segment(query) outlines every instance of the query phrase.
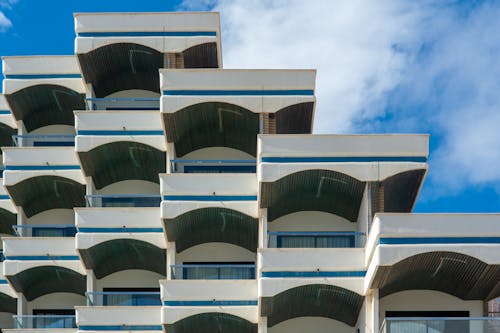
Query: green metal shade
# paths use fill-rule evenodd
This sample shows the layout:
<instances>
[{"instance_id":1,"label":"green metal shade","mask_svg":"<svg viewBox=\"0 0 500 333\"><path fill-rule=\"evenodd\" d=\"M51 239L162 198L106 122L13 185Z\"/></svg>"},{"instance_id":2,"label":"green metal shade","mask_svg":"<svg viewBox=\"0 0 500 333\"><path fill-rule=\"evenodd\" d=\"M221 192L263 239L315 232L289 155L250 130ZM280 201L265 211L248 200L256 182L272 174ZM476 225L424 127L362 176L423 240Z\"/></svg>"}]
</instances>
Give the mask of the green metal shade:
<instances>
[{"instance_id":1,"label":"green metal shade","mask_svg":"<svg viewBox=\"0 0 500 333\"><path fill-rule=\"evenodd\" d=\"M12 227L13 225L17 224L17 214L11 212L5 209L0 208L0 234L14 234L14 231Z\"/></svg>"},{"instance_id":2,"label":"green metal shade","mask_svg":"<svg viewBox=\"0 0 500 333\"><path fill-rule=\"evenodd\" d=\"M75 207L85 207L85 186L73 180L57 176L38 176L32 178L26 179L21 182L14 185L6 186L11 198L17 206L22 206L25 213L28 218L43 211L59 208L72 209Z\"/></svg>"},{"instance_id":3,"label":"green metal shade","mask_svg":"<svg viewBox=\"0 0 500 333\"><path fill-rule=\"evenodd\" d=\"M313 102L306 102L308 103L303 103L292 105L280 110L275 114L276 122L276 134L308 134L312 132L312 123L314 104Z\"/></svg>"},{"instance_id":4,"label":"green metal shade","mask_svg":"<svg viewBox=\"0 0 500 333\"><path fill-rule=\"evenodd\" d=\"M419 189L426 171L427 170L422 169L405 172L395 175L383 181L384 193L384 212L411 212L413 206L418 194Z\"/></svg>"},{"instance_id":5,"label":"green metal shade","mask_svg":"<svg viewBox=\"0 0 500 333\"><path fill-rule=\"evenodd\" d=\"M434 290L453 295L464 300L488 300L500 296L500 265L489 265L474 257L459 253L444 252L430 252L413 256L403 260L391 266L383 266L378 268L373 283L375 288L380 288L380 298L403 290Z\"/></svg>"},{"instance_id":6,"label":"green metal shade","mask_svg":"<svg viewBox=\"0 0 500 333\"><path fill-rule=\"evenodd\" d=\"M79 250L82 259L86 267L94 270L95 276L99 279L116 272L131 269L137 269L146 270L158 273L164 276L166 275L166 250L157 247L149 243L143 241L131 239L117 239L98 244L86 250Z\"/></svg>"},{"instance_id":7,"label":"green metal shade","mask_svg":"<svg viewBox=\"0 0 500 333\"><path fill-rule=\"evenodd\" d=\"M206 43L194 46L187 49L182 52L183 58L184 68L218 68L217 45L214 41L211 43Z\"/></svg>"},{"instance_id":8,"label":"green metal shade","mask_svg":"<svg viewBox=\"0 0 500 333\"><path fill-rule=\"evenodd\" d=\"M352 291L336 286L320 284L314 284L297 287L287 290L275 296L262 298L261 309L262 316L268 316L268 326L271 327L286 320L298 317L322 317L329 318L340 321L351 326L355 325L363 303L364 297Z\"/></svg>"},{"instance_id":9,"label":"green metal shade","mask_svg":"<svg viewBox=\"0 0 500 333\"><path fill-rule=\"evenodd\" d=\"M0 147L9 147L14 145L14 142L12 136L16 134L17 134L17 130L8 126L4 124L0 124Z\"/></svg>"},{"instance_id":10,"label":"green metal shade","mask_svg":"<svg viewBox=\"0 0 500 333\"><path fill-rule=\"evenodd\" d=\"M173 324L164 325L165 327L165 331L171 333L257 333L257 325L239 317L229 314L213 312L211 313L204 313L191 316L183 319Z\"/></svg>"},{"instance_id":11,"label":"green metal shade","mask_svg":"<svg viewBox=\"0 0 500 333\"><path fill-rule=\"evenodd\" d=\"M59 292L75 293L76 294L85 295L86 287L86 276L78 273L78 272L59 266L42 266L29 269L12 276L7 277L14 289L18 292L22 292L28 301L31 301L41 296L52 293Z\"/></svg>"},{"instance_id":12,"label":"green metal shade","mask_svg":"<svg viewBox=\"0 0 500 333\"><path fill-rule=\"evenodd\" d=\"M365 183L344 174L338 172L326 170L306 170L286 176L274 182L262 183L261 188L261 207L268 207L268 221L272 221L281 216L300 211L321 211L331 213L345 218L356 223L360 207L365 186Z\"/></svg>"},{"instance_id":13,"label":"green metal shade","mask_svg":"<svg viewBox=\"0 0 500 333\"><path fill-rule=\"evenodd\" d=\"M118 43L101 47L85 54L77 54L84 78L86 82L92 84L96 97L101 98L118 91L133 89L138 89L151 91L156 93L160 93L159 82L159 74L158 70L163 67L163 54L154 49L142 45L130 43Z\"/></svg>"},{"instance_id":14,"label":"green metal shade","mask_svg":"<svg viewBox=\"0 0 500 333\"><path fill-rule=\"evenodd\" d=\"M1 293L0 294L0 312L4 312L16 314L17 312L17 299L8 295Z\"/></svg>"},{"instance_id":15,"label":"green metal shade","mask_svg":"<svg viewBox=\"0 0 500 333\"><path fill-rule=\"evenodd\" d=\"M237 211L225 208L203 208L190 211L172 219L164 219L166 233L169 241L176 241L176 251L181 252L190 247L200 244L211 242L221 242L233 244L248 249L249 251L256 252L258 241L258 220L242 213Z\"/></svg>"},{"instance_id":16,"label":"green metal shade","mask_svg":"<svg viewBox=\"0 0 500 333\"><path fill-rule=\"evenodd\" d=\"M73 110L80 110L85 109L85 95L76 92L66 87L55 85L44 84L25 88L14 93L5 96L10 106L12 113L17 120L23 120L25 126L28 132L44 126L53 125L67 125L74 126L74 119Z\"/></svg>"},{"instance_id":17,"label":"green metal shade","mask_svg":"<svg viewBox=\"0 0 500 333\"><path fill-rule=\"evenodd\" d=\"M235 105L225 103L211 102L193 105L173 113L164 114L164 119L168 142L174 142L177 156L180 157L188 153L202 148L211 147L227 147L237 149L256 157L257 141L257 135L259 132L259 116L255 113Z\"/></svg>"},{"instance_id":18,"label":"green metal shade","mask_svg":"<svg viewBox=\"0 0 500 333\"><path fill-rule=\"evenodd\" d=\"M155 148L138 142L121 141L106 144L95 148L87 152L79 152L82 169L87 176L91 176L97 189L100 189L110 184L125 180L141 180L159 183L158 173L164 173L166 169L166 153Z\"/></svg>"}]
</instances>

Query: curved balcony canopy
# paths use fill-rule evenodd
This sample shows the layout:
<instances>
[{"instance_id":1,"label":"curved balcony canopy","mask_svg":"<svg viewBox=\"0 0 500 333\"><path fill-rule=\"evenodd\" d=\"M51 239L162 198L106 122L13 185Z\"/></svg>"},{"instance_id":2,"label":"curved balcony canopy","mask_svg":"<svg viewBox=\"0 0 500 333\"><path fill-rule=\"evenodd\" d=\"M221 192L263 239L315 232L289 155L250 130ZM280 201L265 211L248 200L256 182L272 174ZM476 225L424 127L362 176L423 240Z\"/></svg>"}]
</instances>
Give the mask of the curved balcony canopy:
<instances>
[{"instance_id":1,"label":"curved balcony canopy","mask_svg":"<svg viewBox=\"0 0 500 333\"><path fill-rule=\"evenodd\" d=\"M211 242L221 242L233 244L248 249L249 251L256 252L258 240L258 220L252 217L237 211L225 208L213 207L193 210L171 219L164 219L165 228L169 241L176 241L176 251L181 252L186 249L196 245Z\"/></svg>"},{"instance_id":2,"label":"curved balcony canopy","mask_svg":"<svg viewBox=\"0 0 500 333\"><path fill-rule=\"evenodd\" d=\"M374 279L374 288L380 288L380 298L403 290L434 290L444 292L465 300L488 300L500 296L500 265L489 265L478 259L464 254L453 252L428 252L407 258L391 266L385 266L379 267Z\"/></svg>"},{"instance_id":3,"label":"curved balcony canopy","mask_svg":"<svg viewBox=\"0 0 500 333\"><path fill-rule=\"evenodd\" d=\"M312 125L314 109L314 102L307 102L293 105L286 107L280 110L275 113L276 125L276 134L307 134L312 132Z\"/></svg>"},{"instance_id":4,"label":"curved balcony canopy","mask_svg":"<svg viewBox=\"0 0 500 333\"><path fill-rule=\"evenodd\" d=\"M14 234L13 224L14 225L18 224L17 223L17 214L2 208L0 208L0 234Z\"/></svg>"},{"instance_id":5,"label":"curved balcony canopy","mask_svg":"<svg viewBox=\"0 0 500 333\"><path fill-rule=\"evenodd\" d=\"M3 293L0 293L0 312L3 312L17 314L17 299Z\"/></svg>"},{"instance_id":6,"label":"curved balcony canopy","mask_svg":"<svg viewBox=\"0 0 500 333\"><path fill-rule=\"evenodd\" d=\"M208 103L202 103L190 106L173 113L164 113L164 122L168 142L174 142L177 157L182 157L188 153L202 148L211 147L227 147L237 149L256 157L257 143L257 135L259 132L259 115L236 105L226 103L214 102Z\"/></svg>"},{"instance_id":7,"label":"curved balcony canopy","mask_svg":"<svg viewBox=\"0 0 500 333\"><path fill-rule=\"evenodd\" d=\"M41 296L52 293L58 292L77 293L75 294L85 295L86 287L86 276L70 269L58 266L41 266L26 270L12 276L8 276L9 281L16 291L22 292L28 301L31 301Z\"/></svg>"},{"instance_id":8,"label":"curved balcony canopy","mask_svg":"<svg viewBox=\"0 0 500 333\"><path fill-rule=\"evenodd\" d=\"M286 320L298 317L322 317L329 318L340 321L351 326L355 325L364 300L364 297L352 291L337 286L318 284L297 287L287 290L272 297L263 297L262 301L261 314L268 317L268 326L271 327Z\"/></svg>"},{"instance_id":9,"label":"curved balcony canopy","mask_svg":"<svg viewBox=\"0 0 500 333\"><path fill-rule=\"evenodd\" d=\"M16 134L17 134L17 129L11 127L5 124L1 123L0 124L0 147L13 146L14 142L12 136Z\"/></svg>"},{"instance_id":10,"label":"curved balcony canopy","mask_svg":"<svg viewBox=\"0 0 500 333\"><path fill-rule=\"evenodd\" d=\"M235 332L242 333L257 333L257 325L239 317L229 314L213 312L209 313L203 313L187 317L172 324L165 325L165 331L173 333L188 333L192 332L203 333L211 333L215 332L222 333L231 333Z\"/></svg>"},{"instance_id":11,"label":"curved balcony canopy","mask_svg":"<svg viewBox=\"0 0 500 333\"><path fill-rule=\"evenodd\" d=\"M388 178L372 187L372 202L380 202L380 193L379 188L383 189L384 196L383 201L384 203L383 212L411 212L417 197L421 185L426 172L424 169L417 169L400 173ZM373 214L380 210L380 208L374 207Z\"/></svg>"},{"instance_id":12,"label":"curved balcony canopy","mask_svg":"<svg viewBox=\"0 0 500 333\"><path fill-rule=\"evenodd\" d=\"M134 43L114 43L96 49L87 53L77 55L82 69L82 73L86 82L92 84L96 97L101 98L119 91L137 89L160 93L159 78L159 69L165 67L164 60L164 54L150 47ZM180 61L184 68L201 68L218 67L216 43L207 43L188 48L182 52Z\"/></svg>"},{"instance_id":13,"label":"curved balcony canopy","mask_svg":"<svg viewBox=\"0 0 500 333\"><path fill-rule=\"evenodd\" d=\"M5 96L10 106L12 113L17 120L22 120L28 132L38 128L50 125L74 125L74 119L73 110L80 110L85 109L85 95L77 92L66 87L50 84L44 84L28 87L20 90L14 93Z\"/></svg>"},{"instance_id":14,"label":"curved balcony canopy","mask_svg":"<svg viewBox=\"0 0 500 333\"><path fill-rule=\"evenodd\" d=\"M75 207L85 207L85 186L73 180L57 176L38 176L26 179L14 185L6 186L11 198L16 206L22 206L24 212L28 218L43 211L59 208L66 209L72 209Z\"/></svg>"},{"instance_id":15,"label":"curved balcony canopy","mask_svg":"<svg viewBox=\"0 0 500 333\"><path fill-rule=\"evenodd\" d=\"M284 177L274 182L265 182L261 184L261 207L268 207L268 220L272 221L281 216L300 211L321 211L334 214L342 217L352 222L356 222L358 215L365 187L365 183L349 176L338 172L327 170L318 170L317 169L297 172Z\"/></svg>"},{"instance_id":16,"label":"curved balcony canopy","mask_svg":"<svg viewBox=\"0 0 500 333\"><path fill-rule=\"evenodd\" d=\"M166 274L166 254L165 250L143 241L131 239L117 239L98 244L88 249L80 249L79 251L82 259L85 265L88 269L93 269L96 277L100 279L108 275L119 271L131 269L137 269L146 270L158 273L165 276Z\"/></svg>"},{"instance_id":17,"label":"curved balcony canopy","mask_svg":"<svg viewBox=\"0 0 500 333\"><path fill-rule=\"evenodd\" d=\"M127 180L141 180L159 183L158 173L165 173L166 167L166 153L151 146L136 142L124 141L119 142L114 142L99 146L87 152L78 152L82 167L85 174L92 177L96 188L99 189L116 182Z\"/></svg>"}]
</instances>

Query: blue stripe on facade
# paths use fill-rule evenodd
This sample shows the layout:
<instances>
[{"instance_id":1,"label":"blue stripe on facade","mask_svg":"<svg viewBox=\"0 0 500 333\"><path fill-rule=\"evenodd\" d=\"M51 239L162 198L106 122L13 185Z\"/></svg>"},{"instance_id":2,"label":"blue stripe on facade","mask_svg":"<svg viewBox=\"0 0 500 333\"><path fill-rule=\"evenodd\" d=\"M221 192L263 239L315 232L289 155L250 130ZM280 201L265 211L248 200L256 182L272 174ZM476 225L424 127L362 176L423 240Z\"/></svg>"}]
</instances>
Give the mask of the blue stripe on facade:
<instances>
[{"instance_id":1,"label":"blue stripe on facade","mask_svg":"<svg viewBox=\"0 0 500 333\"><path fill-rule=\"evenodd\" d=\"M230 196L206 195L165 195L162 200L177 201L253 201L257 200L257 196L236 196L238 195Z\"/></svg>"},{"instance_id":2,"label":"blue stripe on facade","mask_svg":"<svg viewBox=\"0 0 500 333\"><path fill-rule=\"evenodd\" d=\"M427 162L427 157L410 157L412 156L407 157L399 156L387 157L379 156L381 157L372 156L362 157L358 157L352 156L354 157L262 157L261 161L268 163L306 163L329 162L422 162L420 163Z\"/></svg>"},{"instance_id":3,"label":"blue stripe on facade","mask_svg":"<svg viewBox=\"0 0 500 333\"><path fill-rule=\"evenodd\" d=\"M79 330L100 331L119 331L138 330L159 331L163 330L161 325L101 325L93 326L95 325L90 326L84 325L86 326L79 326Z\"/></svg>"},{"instance_id":4,"label":"blue stripe on facade","mask_svg":"<svg viewBox=\"0 0 500 333\"><path fill-rule=\"evenodd\" d=\"M131 31L129 32L81 32L76 35L79 37L194 37L199 36L214 37L217 35L215 31L134 31L136 32Z\"/></svg>"},{"instance_id":5,"label":"blue stripe on facade","mask_svg":"<svg viewBox=\"0 0 500 333\"><path fill-rule=\"evenodd\" d=\"M301 271L278 271L274 272L262 272L262 277L269 278L288 278L309 277L363 277L366 275L366 271Z\"/></svg>"},{"instance_id":6,"label":"blue stripe on facade","mask_svg":"<svg viewBox=\"0 0 500 333\"><path fill-rule=\"evenodd\" d=\"M0 110L0 115L4 114L3 115L11 114L11 111L9 110Z\"/></svg>"},{"instance_id":7,"label":"blue stripe on facade","mask_svg":"<svg viewBox=\"0 0 500 333\"><path fill-rule=\"evenodd\" d=\"M80 170L80 166L78 165L30 165L28 166L5 166L5 170L30 170L34 171L39 170Z\"/></svg>"},{"instance_id":8,"label":"blue stripe on facade","mask_svg":"<svg viewBox=\"0 0 500 333\"><path fill-rule=\"evenodd\" d=\"M435 237L430 237L426 238L422 237L417 237L413 238L379 238L379 244L386 245L400 245L407 244L405 245L418 244L475 244L479 243L496 244L500 244L500 237Z\"/></svg>"},{"instance_id":9,"label":"blue stripe on facade","mask_svg":"<svg viewBox=\"0 0 500 333\"><path fill-rule=\"evenodd\" d=\"M80 260L79 256L8 256L7 255L6 260Z\"/></svg>"},{"instance_id":10,"label":"blue stripe on facade","mask_svg":"<svg viewBox=\"0 0 500 333\"><path fill-rule=\"evenodd\" d=\"M173 95L178 96L288 96L303 95L314 96L314 90L164 90L163 93L164 96L169 96Z\"/></svg>"},{"instance_id":11,"label":"blue stripe on facade","mask_svg":"<svg viewBox=\"0 0 500 333\"><path fill-rule=\"evenodd\" d=\"M134 130L129 131L119 130L83 130L77 132L77 135L93 135L97 136L120 135L124 135L122 136L131 135L159 135L163 136L164 133L163 130L138 130L134 131Z\"/></svg>"},{"instance_id":12,"label":"blue stripe on facade","mask_svg":"<svg viewBox=\"0 0 500 333\"><path fill-rule=\"evenodd\" d=\"M224 300L218 301L208 300L206 301L164 301L164 306L254 306L258 305L258 300Z\"/></svg>"},{"instance_id":13,"label":"blue stripe on facade","mask_svg":"<svg viewBox=\"0 0 500 333\"><path fill-rule=\"evenodd\" d=\"M147 233L156 232L163 233L163 228L78 228L79 233L80 232L95 233Z\"/></svg>"},{"instance_id":14,"label":"blue stripe on facade","mask_svg":"<svg viewBox=\"0 0 500 333\"><path fill-rule=\"evenodd\" d=\"M6 80L7 79L57 79L76 78L82 78L81 74L18 74L16 75L5 75Z\"/></svg>"},{"instance_id":15,"label":"blue stripe on facade","mask_svg":"<svg viewBox=\"0 0 500 333\"><path fill-rule=\"evenodd\" d=\"M8 284L8 281L3 279L1 280L0 281L0 285L3 284Z\"/></svg>"},{"instance_id":16,"label":"blue stripe on facade","mask_svg":"<svg viewBox=\"0 0 500 333\"><path fill-rule=\"evenodd\" d=\"M9 195L0 195L0 200L3 200L10 199Z\"/></svg>"}]
</instances>

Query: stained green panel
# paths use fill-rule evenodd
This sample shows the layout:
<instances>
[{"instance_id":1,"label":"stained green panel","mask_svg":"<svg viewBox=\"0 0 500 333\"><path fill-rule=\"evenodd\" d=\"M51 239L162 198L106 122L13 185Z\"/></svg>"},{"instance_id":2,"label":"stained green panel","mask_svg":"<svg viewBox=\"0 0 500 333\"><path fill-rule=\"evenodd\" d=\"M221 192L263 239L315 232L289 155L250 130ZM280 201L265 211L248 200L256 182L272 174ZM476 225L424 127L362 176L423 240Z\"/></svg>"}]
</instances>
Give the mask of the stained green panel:
<instances>
[{"instance_id":1,"label":"stained green panel","mask_svg":"<svg viewBox=\"0 0 500 333\"><path fill-rule=\"evenodd\" d=\"M13 234L15 233L13 228L11 227L16 224L17 224L17 214L11 212L5 209L0 208L0 234Z\"/></svg>"},{"instance_id":2,"label":"stained green panel","mask_svg":"<svg viewBox=\"0 0 500 333\"><path fill-rule=\"evenodd\" d=\"M158 273L164 276L166 275L166 251L146 242L132 239L118 239L101 243L85 250L80 250L80 254L85 265L89 269L93 269L97 278L100 279L108 275L119 271L131 269L137 269L146 270Z\"/></svg>"},{"instance_id":3,"label":"stained green panel","mask_svg":"<svg viewBox=\"0 0 500 333\"><path fill-rule=\"evenodd\" d=\"M173 324L165 325L165 331L169 333L257 333L257 325L250 322L242 318L230 314L211 312L213 313L204 313L191 316L183 319Z\"/></svg>"},{"instance_id":4,"label":"stained green panel","mask_svg":"<svg viewBox=\"0 0 500 333\"><path fill-rule=\"evenodd\" d=\"M86 277L72 270L58 266L42 266L29 269L21 272L13 276L9 276L8 278L15 290L23 293L27 300L31 301L41 296L56 292L65 292L85 295L86 287Z\"/></svg>"},{"instance_id":5,"label":"stained green panel","mask_svg":"<svg viewBox=\"0 0 500 333\"><path fill-rule=\"evenodd\" d=\"M271 183L262 183L261 192L261 205L268 208L268 220L272 221L279 217L292 213L300 211L322 211L331 213L345 218L356 223L360 207L365 186L365 183L344 174L327 170L306 170L289 175Z\"/></svg>"},{"instance_id":6,"label":"stained green panel","mask_svg":"<svg viewBox=\"0 0 500 333\"><path fill-rule=\"evenodd\" d=\"M354 292L337 286L317 284L292 288L272 297L262 297L261 310L262 316L268 316L268 328L286 320L298 317L325 317L340 321L351 326L355 325L363 303L364 297Z\"/></svg>"},{"instance_id":7,"label":"stained green panel","mask_svg":"<svg viewBox=\"0 0 500 333\"><path fill-rule=\"evenodd\" d=\"M28 87L11 94L5 96L11 108L11 111L17 120L23 120L26 128L28 132L44 126L53 125L67 125L74 126L74 116L73 111L85 109L85 96L65 87L57 85L35 85L37 86Z\"/></svg>"},{"instance_id":8,"label":"stained green panel","mask_svg":"<svg viewBox=\"0 0 500 333\"><path fill-rule=\"evenodd\" d=\"M88 152L80 152L79 155L83 171L87 176L91 176L97 189L100 189L108 185L119 181L128 180L141 180L159 183L159 179L158 174L166 172L166 153L147 145L136 142L124 141L126 142L115 142L99 146Z\"/></svg>"},{"instance_id":9,"label":"stained green panel","mask_svg":"<svg viewBox=\"0 0 500 333\"><path fill-rule=\"evenodd\" d=\"M164 219L166 233L169 241L176 241L176 251L181 252L186 249L193 246L209 242L221 242L228 243L243 247L253 252L256 252L258 237L258 221L254 218L234 210L223 208L204 208L191 211L183 214L173 219Z\"/></svg>"},{"instance_id":10,"label":"stained green panel","mask_svg":"<svg viewBox=\"0 0 500 333\"><path fill-rule=\"evenodd\" d=\"M259 131L259 116L255 113L235 105L224 103L213 102L209 103L202 103L187 107L172 114L164 114L164 119L168 142L174 142L177 156L180 157L188 153L202 148L211 147L227 147L237 149L256 157L257 141L257 135Z\"/></svg>"},{"instance_id":11,"label":"stained green panel","mask_svg":"<svg viewBox=\"0 0 500 333\"><path fill-rule=\"evenodd\" d=\"M214 41L214 43L206 43L194 46L187 49L182 52L184 61L184 68L218 68L217 49L217 45Z\"/></svg>"},{"instance_id":12,"label":"stained green panel","mask_svg":"<svg viewBox=\"0 0 500 333\"><path fill-rule=\"evenodd\" d=\"M5 312L15 314L17 314L17 299L5 294L1 293L0 294L0 312Z\"/></svg>"},{"instance_id":13,"label":"stained green panel","mask_svg":"<svg viewBox=\"0 0 500 333\"><path fill-rule=\"evenodd\" d=\"M57 176L40 176L26 179L19 183L6 187L9 193L16 206L22 206L25 213L28 218L43 211L59 208L73 209L75 207L85 207L85 186L70 179Z\"/></svg>"},{"instance_id":14,"label":"stained green panel","mask_svg":"<svg viewBox=\"0 0 500 333\"><path fill-rule=\"evenodd\" d=\"M118 43L101 47L85 54L77 54L82 69L82 73L86 82L92 84L96 97L101 98L118 91L134 89L148 90L156 93L160 93L159 82L159 69L163 67L163 54L154 49L142 45L130 43Z\"/></svg>"}]
</instances>

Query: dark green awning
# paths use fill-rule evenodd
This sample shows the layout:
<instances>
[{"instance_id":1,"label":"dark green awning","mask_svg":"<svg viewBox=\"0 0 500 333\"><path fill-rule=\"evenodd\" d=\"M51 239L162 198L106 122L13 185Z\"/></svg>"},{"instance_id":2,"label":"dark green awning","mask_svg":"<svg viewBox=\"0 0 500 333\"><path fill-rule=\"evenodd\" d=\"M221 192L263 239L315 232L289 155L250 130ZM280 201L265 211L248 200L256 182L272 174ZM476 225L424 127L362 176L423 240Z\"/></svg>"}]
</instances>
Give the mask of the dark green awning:
<instances>
[{"instance_id":1,"label":"dark green awning","mask_svg":"<svg viewBox=\"0 0 500 333\"><path fill-rule=\"evenodd\" d=\"M85 95L72 90L66 87L50 84L45 84L28 87L11 94L5 95L11 109L12 113L17 120L23 120L25 126L28 132L30 132L38 128L50 125L67 125L74 126L74 110L85 110Z\"/></svg>"},{"instance_id":2,"label":"dark green awning","mask_svg":"<svg viewBox=\"0 0 500 333\"><path fill-rule=\"evenodd\" d=\"M275 113L276 123L276 134L310 134L312 131L312 122L313 118L314 102L308 102L306 103L302 103L289 106L280 110Z\"/></svg>"},{"instance_id":3,"label":"dark green awning","mask_svg":"<svg viewBox=\"0 0 500 333\"><path fill-rule=\"evenodd\" d=\"M225 208L217 208L203 208L190 211L172 219L164 219L166 233L169 241L176 241L176 251L181 252L190 247L200 244L211 242L221 242L233 244L248 249L249 251L256 252L258 241L258 220L240 212Z\"/></svg>"},{"instance_id":4,"label":"dark green awning","mask_svg":"<svg viewBox=\"0 0 500 333\"><path fill-rule=\"evenodd\" d=\"M261 207L268 207L268 221L272 221L279 217L292 213L300 211L321 211L331 213L345 218L356 223L365 187L365 183L347 175L338 172L326 170L307 170L294 173L284 177L274 182L265 182L261 184Z\"/></svg>"},{"instance_id":5,"label":"dark green awning","mask_svg":"<svg viewBox=\"0 0 500 333\"><path fill-rule=\"evenodd\" d=\"M131 269L138 269L150 271L166 276L166 250L157 247L149 243L143 241L131 239L117 239L101 243L85 250L79 250L82 259L85 265L89 269L93 269L95 276L99 279L116 272Z\"/></svg>"},{"instance_id":6,"label":"dark green awning","mask_svg":"<svg viewBox=\"0 0 500 333\"><path fill-rule=\"evenodd\" d=\"M261 314L268 317L268 328L286 320L299 317L322 317L329 318L340 321L350 326L355 326L365 297L350 290L335 286L322 284L313 284L292 288L272 297L263 297L261 305Z\"/></svg>"},{"instance_id":7,"label":"dark green awning","mask_svg":"<svg viewBox=\"0 0 500 333\"><path fill-rule=\"evenodd\" d=\"M237 149L256 157L257 143L257 135L259 132L259 116L255 113L235 105L225 103L212 102L208 103L201 103L187 107L174 113L164 113L165 130L167 134L167 142L174 142L176 154L179 158L188 153L202 148L211 147L227 147Z\"/></svg>"},{"instance_id":8,"label":"dark green awning","mask_svg":"<svg viewBox=\"0 0 500 333\"><path fill-rule=\"evenodd\" d=\"M86 289L86 276L70 269L58 266L42 266L29 269L12 276L7 276L7 277L14 289L18 292L22 292L28 301L31 301L41 296L52 293L59 292L76 293L84 296Z\"/></svg>"},{"instance_id":9,"label":"dark green awning","mask_svg":"<svg viewBox=\"0 0 500 333\"><path fill-rule=\"evenodd\" d=\"M436 251L416 255L403 260L391 266L378 267L373 284L373 288L380 288L380 298L404 290L434 290L443 292L465 300L489 300L500 296L500 265L489 265L478 259L461 253Z\"/></svg>"},{"instance_id":10,"label":"dark green awning","mask_svg":"<svg viewBox=\"0 0 500 333\"><path fill-rule=\"evenodd\" d=\"M218 68L217 44L214 42L210 43L206 43L194 46L187 49L182 52L183 58L184 68Z\"/></svg>"},{"instance_id":11,"label":"dark green awning","mask_svg":"<svg viewBox=\"0 0 500 333\"><path fill-rule=\"evenodd\" d=\"M257 333L257 325L239 317L229 314L213 312L209 313L204 313L191 316L183 319L173 324L164 325L165 327L165 331L171 333L251 333Z\"/></svg>"},{"instance_id":12,"label":"dark green awning","mask_svg":"<svg viewBox=\"0 0 500 333\"><path fill-rule=\"evenodd\" d=\"M0 293L0 312L5 312L15 314L17 314L17 298L12 297L3 293Z\"/></svg>"},{"instance_id":13,"label":"dark green awning","mask_svg":"<svg viewBox=\"0 0 500 333\"><path fill-rule=\"evenodd\" d=\"M0 208L0 234L7 234L11 235L15 234L14 230L12 226L17 224L17 214L2 208Z\"/></svg>"},{"instance_id":14,"label":"dark green awning","mask_svg":"<svg viewBox=\"0 0 500 333\"><path fill-rule=\"evenodd\" d=\"M72 209L75 207L85 207L85 196L86 190L85 186L73 180L57 176L38 176L26 179L14 185L6 186L11 198L16 206L22 206L24 212L28 218L43 211L59 208L66 209Z\"/></svg>"},{"instance_id":15,"label":"dark green awning","mask_svg":"<svg viewBox=\"0 0 500 333\"><path fill-rule=\"evenodd\" d=\"M138 142L121 141L119 142L114 142L99 146L87 152L79 152L82 169L86 175L92 177L96 188L100 189L110 184L121 181L128 180L141 180L159 183L159 179L158 174L166 172L166 153L155 148Z\"/></svg>"},{"instance_id":16,"label":"dark green awning","mask_svg":"<svg viewBox=\"0 0 500 333\"><path fill-rule=\"evenodd\" d=\"M0 147L7 147L14 146L14 142L12 136L16 134L17 134L17 129L12 128L5 124L1 123L0 124Z\"/></svg>"}]
</instances>

